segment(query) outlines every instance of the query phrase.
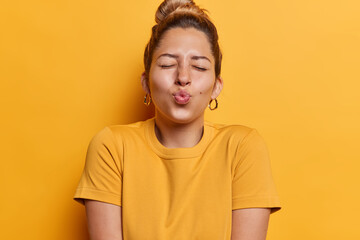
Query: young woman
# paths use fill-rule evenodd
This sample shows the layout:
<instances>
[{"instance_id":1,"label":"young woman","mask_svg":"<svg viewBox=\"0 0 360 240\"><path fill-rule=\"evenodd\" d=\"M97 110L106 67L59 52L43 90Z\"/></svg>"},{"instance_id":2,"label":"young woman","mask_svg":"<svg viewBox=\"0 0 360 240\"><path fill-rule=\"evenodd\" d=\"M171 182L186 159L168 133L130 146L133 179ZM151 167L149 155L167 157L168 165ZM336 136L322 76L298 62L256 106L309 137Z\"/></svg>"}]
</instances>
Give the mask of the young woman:
<instances>
[{"instance_id":1,"label":"young woman","mask_svg":"<svg viewBox=\"0 0 360 240\"><path fill-rule=\"evenodd\" d=\"M116 125L107 127L94 136L89 146L84 170L74 198L86 205L89 232L92 240L148 240L265 240L270 213L280 208L278 197L273 183L267 151L264 142L255 129L239 125L221 125L204 121L204 111L208 107L212 110L217 108L217 97L223 88L223 81L220 75L222 55L219 48L216 28L202 9L190 0L165 0L159 7L156 13L156 24L153 28L151 38L145 49L144 60L145 69L141 79L143 88L146 94L145 103L155 105L155 117L148 120L127 125Z\"/></svg>"}]
</instances>

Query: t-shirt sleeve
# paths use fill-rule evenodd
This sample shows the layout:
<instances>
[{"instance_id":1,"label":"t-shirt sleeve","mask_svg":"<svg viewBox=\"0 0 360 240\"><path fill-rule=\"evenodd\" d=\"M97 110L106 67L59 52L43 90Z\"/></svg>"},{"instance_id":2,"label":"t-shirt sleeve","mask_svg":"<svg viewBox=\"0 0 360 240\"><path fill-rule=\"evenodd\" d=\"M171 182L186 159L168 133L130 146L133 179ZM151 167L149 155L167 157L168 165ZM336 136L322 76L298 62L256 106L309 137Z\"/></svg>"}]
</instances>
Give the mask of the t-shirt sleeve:
<instances>
[{"instance_id":1,"label":"t-shirt sleeve","mask_svg":"<svg viewBox=\"0 0 360 240\"><path fill-rule=\"evenodd\" d=\"M121 143L117 142L110 128L106 127L95 135L90 142L87 152L85 166L73 199L83 204L83 199L88 199L100 201L121 206L122 178L122 167L119 150L121 152Z\"/></svg>"},{"instance_id":2,"label":"t-shirt sleeve","mask_svg":"<svg viewBox=\"0 0 360 240\"><path fill-rule=\"evenodd\" d=\"M271 208L273 213L281 208L279 198L275 186L272 175L268 151L265 142L255 129L252 129L242 140L239 144L236 153L236 160L237 162L235 166L232 184L232 210L247 208Z\"/></svg>"}]
</instances>

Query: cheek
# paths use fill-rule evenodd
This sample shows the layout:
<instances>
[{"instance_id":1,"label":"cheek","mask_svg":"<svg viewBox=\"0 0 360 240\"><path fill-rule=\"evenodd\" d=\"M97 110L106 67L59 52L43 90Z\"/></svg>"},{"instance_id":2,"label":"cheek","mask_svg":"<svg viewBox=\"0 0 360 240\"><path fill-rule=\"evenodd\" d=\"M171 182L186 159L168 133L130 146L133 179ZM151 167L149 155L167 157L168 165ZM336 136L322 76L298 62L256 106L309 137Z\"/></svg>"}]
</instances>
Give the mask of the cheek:
<instances>
[{"instance_id":1,"label":"cheek","mask_svg":"<svg viewBox=\"0 0 360 240\"><path fill-rule=\"evenodd\" d=\"M151 72L149 78L150 76L150 85L152 85L154 87L162 89L166 88L173 84L173 73L169 71L165 72L160 70L161 71L157 71L155 70Z\"/></svg>"},{"instance_id":2,"label":"cheek","mask_svg":"<svg viewBox=\"0 0 360 240\"><path fill-rule=\"evenodd\" d=\"M164 80L161 75L154 73L150 76L149 84L150 88L150 90L153 94L154 93L163 89L164 89L165 85L166 85Z\"/></svg>"},{"instance_id":3,"label":"cheek","mask_svg":"<svg viewBox=\"0 0 360 240\"><path fill-rule=\"evenodd\" d=\"M212 92L214 84L212 81L203 81L205 82L200 82L196 84L196 88L198 93L201 95L210 95Z\"/></svg>"}]
</instances>

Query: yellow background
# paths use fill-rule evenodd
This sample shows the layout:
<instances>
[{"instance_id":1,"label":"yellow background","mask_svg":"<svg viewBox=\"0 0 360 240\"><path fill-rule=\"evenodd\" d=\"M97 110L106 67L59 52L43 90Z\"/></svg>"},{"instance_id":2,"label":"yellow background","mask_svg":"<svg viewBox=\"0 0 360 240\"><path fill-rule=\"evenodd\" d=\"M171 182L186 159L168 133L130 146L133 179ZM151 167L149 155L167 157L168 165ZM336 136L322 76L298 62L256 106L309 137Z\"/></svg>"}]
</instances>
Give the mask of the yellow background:
<instances>
[{"instance_id":1,"label":"yellow background","mask_svg":"<svg viewBox=\"0 0 360 240\"><path fill-rule=\"evenodd\" d=\"M199 4L207 9L218 28L224 58L222 71L225 87L219 99L219 110L205 112L208 120L225 123L237 123L257 128L265 139L270 150L274 177L281 197L283 209L271 217L268 240L360 239L359 225L360 203L359 178L360 142L360 2L356 0L278 0L234 1L198 0ZM87 146L92 136L106 125L128 123L148 118L153 112L142 104L143 96L139 79L143 68L142 61L143 49L150 35L150 29L154 23L154 13L160 1L84 1L74 0L20 1L2 1L0 5L0 90L1 116L0 217L1 239L55 240L72 239L87 239L84 208L71 199L82 170Z\"/></svg>"}]
</instances>

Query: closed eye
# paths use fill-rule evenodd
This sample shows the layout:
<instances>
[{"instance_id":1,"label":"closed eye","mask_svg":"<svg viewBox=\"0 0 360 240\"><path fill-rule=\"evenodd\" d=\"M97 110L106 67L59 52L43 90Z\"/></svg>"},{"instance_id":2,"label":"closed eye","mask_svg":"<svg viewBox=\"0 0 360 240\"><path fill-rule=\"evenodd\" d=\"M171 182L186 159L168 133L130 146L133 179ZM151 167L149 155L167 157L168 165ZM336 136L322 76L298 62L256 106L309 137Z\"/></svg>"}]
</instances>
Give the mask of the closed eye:
<instances>
[{"instance_id":1,"label":"closed eye","mask_svg":"<svg viewBox=\"0 0 360 240\"><path fill-rule=\"evenodd\" d=\"M174 64L172 65L160 65L160 67L165 69L168 68L175 66Z\"/></svg>"},{"instance_id":2,"label":"closed eye","mask_svg":"<svg viewBox=\"0 0 360 240\"><path fill-rule=\"evenodd\" d=\"M196 66L193 66L194 68L200 71L205 71L208 69L200 67Z\"/></svg>"}]
</instances>

